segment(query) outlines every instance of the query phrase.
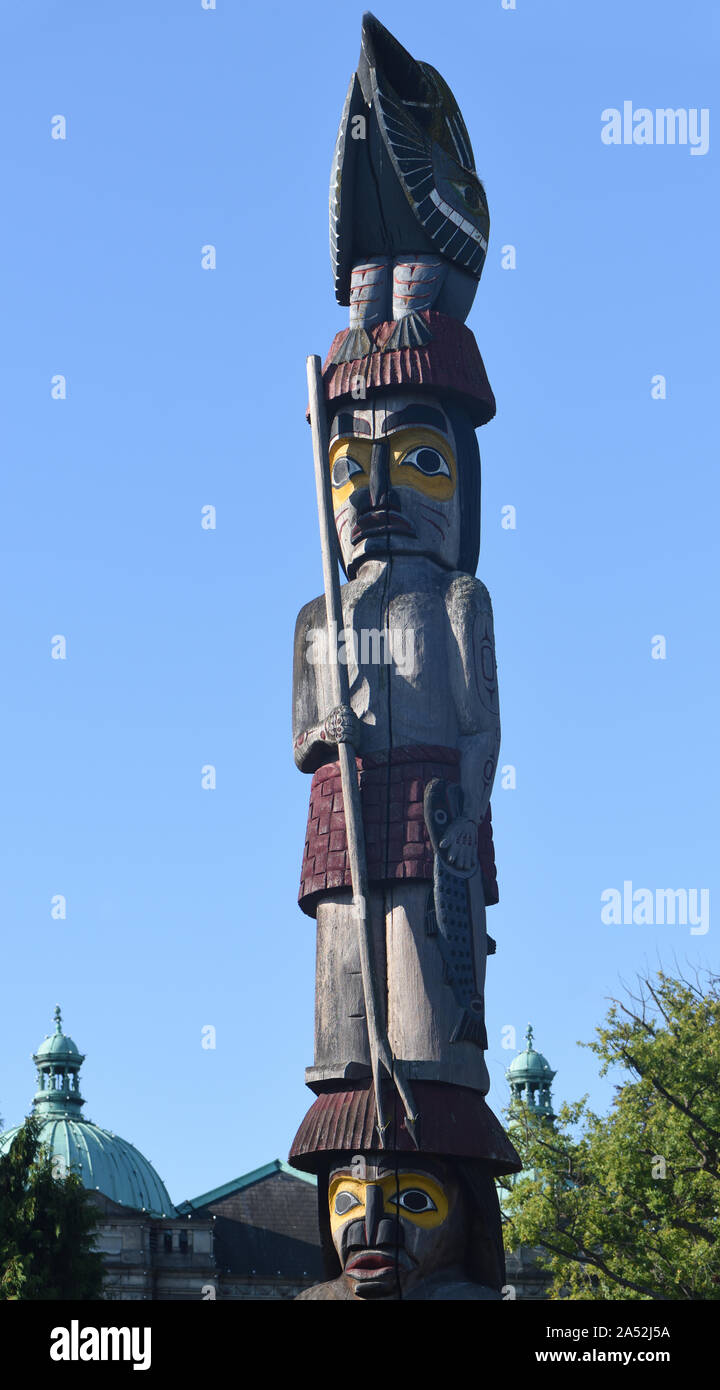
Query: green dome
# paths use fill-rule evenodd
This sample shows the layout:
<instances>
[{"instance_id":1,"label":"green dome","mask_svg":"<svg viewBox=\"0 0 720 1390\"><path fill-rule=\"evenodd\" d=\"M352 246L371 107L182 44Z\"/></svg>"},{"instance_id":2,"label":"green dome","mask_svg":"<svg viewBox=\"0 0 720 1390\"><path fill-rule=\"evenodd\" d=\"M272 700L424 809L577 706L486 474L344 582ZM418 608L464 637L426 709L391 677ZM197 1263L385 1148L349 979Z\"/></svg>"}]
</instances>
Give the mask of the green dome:
<instances>
[{"instance_id":1,"label":"green dome","mask_svg":"<svg viewBox=\"0 0 720 1390\"><path fill-rule=\"evenodd\" d=\"M541 1079L554 1077L555 1073L551 1068L546 1058L541 1054L531 1049L527 1049L516 1056L510 1064L507 1071L508 1078L536 1078Z\"/></svg>"},{"instance_id":2,"label":"green dome","mask_svg":"<svg viewBox=\"0 0 720 1390\"><path fill-rule=\"evenodd\" d=\"M119 1204L165 1216L174 1216L174 1210L165 1186L151 1164L132 1144L84 1119L47 1117L41 1124L40 1140L59 1161L60 1171L76 1171L86 1189L99 1191ZM0 1155L5 1154L18 1131L17 1127L0 1136Z\"/></svg>"},{"instance_id":3,"label":"green dome","mask_svg":"<svg viewBox=\"0 0 720 1390\"><path fill-rule=\"evenodd\" d=\"M556 1073L552 1069L546 1058L532 1048L533 1034L532 1025L528 1024L526 1036L527 1048L517 1054L507 1069L506 1076L509 1081L518 1080L535 1080L539 1082L552 1080Z\"/></svg>"},{"instance_id":4,"label":"green dome","mask_svg":"<svg viewBox=\"0 0 720 1390\"><path fill-rule=\"evenodd\" d=\"M556 1074L545 1057L533 1048L533 1029L529 1023L526 1035L526 1048L516 1055L505 1073L510 1086L512 1098L522 1103L532 1112L553 1119L552 1106L551 1083Z\"/></svg>"},{"instance_id":5,"label":"green dome","mask_svg":"<svg viewBox=\"0 0 720 1390\"><path fill-rule=\"evenodd\" d=\"M48 1056L57 1057L77 1058L80 1062L84 1059L81 1055L74 1041L60 1030L59 1006L56 1011L57 1023L56 1033L47 1036L34 1055L35 1061Z\"/></svg>"},{"instance_id":6,"label":"green dome","mask_svg":"<svg viewBox=\"0 0 720 1390\"><path fill-rule=\"evenodd\" d=\"M85 1188L98 1191L120 1204L158 1215L174 1216L175 1212L166 1189L151 1163L130 1143L83 1118L80 1112L84 1102L79 1090L79 1068L84 1059L72 1039L62 1033L59 1007L55 1010L56 1032L42 1043L33 1058L38 1067L38 1088L33 1103L33 1110L40 1123L40 1140L57 1160L61 1171L74 1170ZM0 1136L0 1155L6 1154L19 1128L15 1127Z\"/></svg>"}]
</instances>

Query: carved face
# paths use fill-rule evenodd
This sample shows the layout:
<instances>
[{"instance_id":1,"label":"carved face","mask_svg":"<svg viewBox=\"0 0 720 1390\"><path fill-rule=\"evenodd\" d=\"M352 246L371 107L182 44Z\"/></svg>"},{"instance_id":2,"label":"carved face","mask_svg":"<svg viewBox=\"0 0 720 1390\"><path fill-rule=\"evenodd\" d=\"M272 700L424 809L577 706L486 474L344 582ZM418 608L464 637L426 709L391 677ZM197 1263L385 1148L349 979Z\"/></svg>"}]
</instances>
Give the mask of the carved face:
<instances>
[{"instance_id":1,"label":"carved face","mask_svg":"<svg viewBox=\"0 0 720 1390\"><path fill-rule=\"evenodd\" d=\"M395 1169L381 1154L356 1158L352 1166L333 1169L330 1175L329 1201L332 1238L345 1276L357 1298L395 1298L433 1273L462 1263L467 1235L465 1202L456 1181L444 1164L424 1160Z\"/></svg>"},{"instance_id":2,"label":"carved face","mask_svg":"<svg viewBox=\"0 0 720 1390\"><path fill-rule=\"evenodd\" d=\"M423 555L452 570L457 567L460 548L460 511L456 446L452 425L441 404L432 398L403 395L371 403L362 400L344 407L332 420L330 435L330 462L335 520L344 565L351 578L365 560L398 555Z\"/></svg>"}]
</instances>

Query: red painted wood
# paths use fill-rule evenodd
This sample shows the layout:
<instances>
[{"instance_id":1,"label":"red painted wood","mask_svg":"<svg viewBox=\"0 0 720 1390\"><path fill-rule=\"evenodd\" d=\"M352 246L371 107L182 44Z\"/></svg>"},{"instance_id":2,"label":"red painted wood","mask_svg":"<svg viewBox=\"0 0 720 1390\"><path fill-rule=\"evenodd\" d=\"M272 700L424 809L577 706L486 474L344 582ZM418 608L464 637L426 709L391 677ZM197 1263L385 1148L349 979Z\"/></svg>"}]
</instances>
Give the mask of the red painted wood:
<instances>
[{"instance_id":1,"label":"red painted wood","mask_svg":"<svg viewBox=\"0 0 720 1390\"><path fill-rule=\"evenodd\" d=\"M423 788L432 777L442 777L451 782L459 782L460 751L452 748L424 745L394 748L387 754L357 757L363 813L369 881L376 883L403 878L433 881L433 854L423 817ZM299 896L300 907L307 915L315 917L319 893L343 887L351 887L339 766L332 762L318 769L313 776ZM498 893L490 807L478 830L478 849L486 906L498 902Z\"/></svg>"},{"instance_id":2,"label":"red painted wood","mask_svg":"<svg viewBox=\"0 0 720 1390\"><path fill-rule=\"evenodd\" d=\"M437 1156L483 1160L489 1173L496 1176L521 1170L521 1162L502 1126L479 1093L468 1088L427 1081L413 1081L413 1092L420 1114L420 1152ZM375 1100L372 1082L368 1079L349 1085L345 1080L322 1092L306 1114L294 1139L289 1160L296 1167L313 1173L328 1154L367 1152L379 1148L375 1123ZM404 1112L398 1098L388 1085L386 1092L386 1114L394 1117L386 1147L394 1152L411 1154L418 1152L404 1126Z\"/></svg>"}]
</instances>

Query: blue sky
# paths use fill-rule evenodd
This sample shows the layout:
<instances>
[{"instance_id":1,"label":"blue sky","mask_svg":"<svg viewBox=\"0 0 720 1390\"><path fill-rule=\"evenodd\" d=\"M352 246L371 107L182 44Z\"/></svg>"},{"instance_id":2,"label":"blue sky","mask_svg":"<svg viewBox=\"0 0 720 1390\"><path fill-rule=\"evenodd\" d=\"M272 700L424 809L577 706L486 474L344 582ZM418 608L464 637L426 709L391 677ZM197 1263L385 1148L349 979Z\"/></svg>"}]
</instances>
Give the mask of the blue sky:
<instances>
[{"instance_id":1,"label":"blue sky","mask_svg":"<svg viewBox=\"0 0 720 1390\"><path fill-rule=\"evenodd\" d=\"M201 6L200 0L131 0L114 7L78 1L5 11L2 409L4 442L3 917L0 1114L18 1124L35 1090L30 1053L50 1028L56 1001L81 1050L87 1115L135 1143L155 1164L176 1202L286 1153L308 1101L302 1070L312 1059L314 928L295 905L310 782L293 768L290 732L292 634L296 610L322 588L303 365L308 352L324 354L347 316L333 298L326 240L330 160L346 86L359 52L361 6L330 3ZM491 1102L500 1111L507 1097L502 1028L534 1022L536 1041L557 1069L556 1100L588 1092L601 1109L613 1092L575 1040L590 1039L612 993L646 967L716 964L717 898L717 190L713 186L718 13L709 0L580 3L483 0L388 0L375 12L415 56L431 61L451 84L467 122L492 213L490 253L470 320L498 400L497 418L479 434L483 468L483 539L479 573L493 595L503 728L502 763L515 765L518 786L492 796L501 901L490 916L499 951L488 970ZM689 926L602 924L600 894L627 879L636 887L710 889L710 931L692 936ZM628 100L637 107L710 108L710 148L602 144L601 113ZM66 895L67 919L50 918L52 895ZM217 530L201 529L201 507L217 507ZM66 116L66 140L51 140L51 117ZM517 507L517 530L501 528L501 507ZM67 399L51 399L51 377L66 376ZM66 637L67 659L51 660L51 637ZM203 765L217 767L216 790L201 789ZM216 246L217 269L201 269L201 248ZM516 247L517 269L502 269L501 247ZM666 400L650 397L655 375L667 378ZM216 1049L201 1048L203 1026L216 1027ZM667 640L666 660L650 657L655 635Z\"/></svg>"}]
</instances>

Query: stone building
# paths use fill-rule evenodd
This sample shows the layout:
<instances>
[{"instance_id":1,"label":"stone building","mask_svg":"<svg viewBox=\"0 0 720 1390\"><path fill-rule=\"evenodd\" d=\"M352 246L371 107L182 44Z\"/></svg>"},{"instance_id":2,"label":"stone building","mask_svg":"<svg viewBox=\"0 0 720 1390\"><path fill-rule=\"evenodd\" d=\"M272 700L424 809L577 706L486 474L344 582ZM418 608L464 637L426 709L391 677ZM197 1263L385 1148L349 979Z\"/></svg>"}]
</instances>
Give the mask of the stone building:
<instances>
[{"instance_id":1,"label":"stone building","mask_svg":"<svg viewBox=\"0 0 720 1390\"><path fill-rule=\"evenodd\" d=\"M277 1159L208 1192L174 1206L155 1168L132 1144L84 1117L79 1075L84 1058L72 1038L63 1032L59 1006L55 1011L55 1031L42 1042L33 1057L38 1075L32 1111L41 1121L40 1139L54 1157L58 1172L77 1171L98 1210L96 1248L104 1254L106 1297L115 1300L291 1300L304 1288L324 1279L318 1227L316 1179ZM526 1047L513 1060L506 1074L512 1096L545 1123L553 1121L551 1083L555 1075L544 1056L532 1048L532 1028L528 1028ZM517 1299L546 1299L549 1276L538 1267L538 1252L523 1247L507 1254L507 1281ZM6 1153L18 1130L18 1126L0 1135L0 1154Z\"/></svg>"},{"instance_id":2,"label":"stone building","mask_svg":"<svg viewBox=\"0 0 720 1390\"><path fill-rule=\"evenodd\" d=\"M76 1171L98 1211L96 1248L103 1253L106 1268L105 1293L112 1300L288 1299L322 1277L317 1218L315 1181L278 1160L175 1208L163 1183L150 1162L130 1143L84 1117L79 1075L84 1058L72 1038L63 1032L59 1006L55 1011L55 1031L42 1042L33 1057L37 1070L37 1087L32 1110L41 1123L40 1139L52 1155L57 1173ZM19 1129L15 1127L0 1135L0 1155L6 1153Z\"/></svg>"},{"instance_id":3,"label":"stone building","mask_svg":"<svg viewBox=\"0 0 720 1390\"><path fill-rule=\"evenodd\" d=\"M324 1278L318 1228L316 1179L277 1159L208 1193L178 1205L177 1211L188 1218L191 1228L210 1219L213 1223L217 1299L292 1299L304 1288Z\"/></svg>"}]
</instances>

